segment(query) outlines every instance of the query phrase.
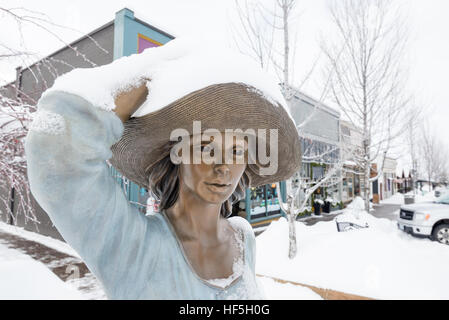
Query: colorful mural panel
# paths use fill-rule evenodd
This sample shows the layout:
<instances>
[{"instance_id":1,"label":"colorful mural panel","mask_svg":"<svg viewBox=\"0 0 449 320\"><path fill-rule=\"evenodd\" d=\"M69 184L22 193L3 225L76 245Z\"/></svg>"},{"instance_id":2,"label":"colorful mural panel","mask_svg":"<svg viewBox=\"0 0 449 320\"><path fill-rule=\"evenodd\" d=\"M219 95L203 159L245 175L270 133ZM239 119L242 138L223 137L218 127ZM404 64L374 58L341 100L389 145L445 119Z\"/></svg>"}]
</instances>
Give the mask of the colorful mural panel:
<instances>
[{"instance_id":1,"label":"colorful mural panel","mask_svg":"<svg viewBox=\"0 0 449 320\"><path fill-rule=\"evenodd\" d=\"M145 36L141 34L138 34L138 53L140 53L144 51L144 50L148 48L161 46L162 44Z\"/></svg>"}]
</instances>

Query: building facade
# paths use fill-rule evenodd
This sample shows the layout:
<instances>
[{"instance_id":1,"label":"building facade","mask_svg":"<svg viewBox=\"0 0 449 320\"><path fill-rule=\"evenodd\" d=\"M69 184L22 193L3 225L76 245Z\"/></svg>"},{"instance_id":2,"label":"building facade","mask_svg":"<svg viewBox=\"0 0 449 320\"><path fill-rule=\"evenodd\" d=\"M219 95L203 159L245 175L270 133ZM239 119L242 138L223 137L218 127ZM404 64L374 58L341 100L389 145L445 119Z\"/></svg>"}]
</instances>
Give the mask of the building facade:
<instances>
[{"instance_id":1,"label":"building facade","mask_svg":"<svg viewBox=\"0 0 449 320\"><path fill-rule=\"evenodd\" d=\"M132 11L126 8L117 12L113 20L43 59L26 68L17 68L17 76L15 81L1 88L3 94L15 99L20 99L34 106L44 91L52 85L57 77L76 68L85 68L107 64L121 57L140 53L147 48L164 45L175 37L135 17ZM246 189L246 197L233 206L233 215L239 215L247 219L253 227L263 226L284 215L279 204L279 196L286 200L287 188L294 188L299 176L311 183L318 181L325 175L330 166L339 159L339 113L293 88L294 96L288 101L294 121L305 124L299 130L302 142L303 164L301 171L287 181L280 181L281 195L278 195L275 184ZM110 166L111 173L123 189L129 201L144 214L150 210L157 209L157 203L152 202L147 189L141 188L121 175L114 167ZM62 239L43 209L34 201L36 215L39 225L25 221L22 214L16 211L17 223L26 229L57 238ZM313 207L312 201L332 197L341 201L341 189L339 184L335 182L317 190L310 201L309 206ZM0 192L11 192L8 190L0 190ZM72 50L76 47L77 51Z\"/></svg>"},{"instance_id":2,"label":"building facade","mask_svg":"<svg viewBox=\"0 0 449 320\"><path fill-rule=\"evenodd\" d=\"M294 88L289 86L288 90L291 97L287 102L292 116L298 126L298 131L301 141L302 163L301 170L295 173L290 179L280 182L281 195L286 201L286 194L299 187L300 183L312 186L324 177L332 165L336 164L340 159L339 141L340 141L339 129L340 113ZM285 214L280 207L275 184L247 189L247 197L236 204L238 215L246 217L254 228L264 227L272 221L277 219ZM308 200L306 208L301 215L310 214L315 211L314 206L314 201L323 201L332 198L337 202L341 201L341 182L340 176L336 176L321 188L318 188ZM303 199L304 192L300 192L300 197L296 199L299 204Z\"/></svg>"},{"instance_id":3,"label":"building facade","mask_svg":"<svg viewBox=\"0 0 449 320\"><path fill-rule=\"evenodd\" d=\"M300 172L297 172L288 182L287 186L293 188L297 188L300 178L303 186L312 187L326 176L333 166L338 164L341 156L340 143L340 113L336 110L309 96L302 92L293 88L291 91L293 97L289 100L289 104L292 115L298 126L298 131L301 138L302 146L302 164ZM312 213L319 214L318 207L315 203L323 204L324 202L332 200L333 204L341 202L342 193L341 176L341 172L338 172L314 192L308 200L308 204L304 214L308 214ZM301 192L297 201L302 202L304 199L304 192Z\"/></svg>"},{"instance_id":4,"label":"building facade","mask_svg":"<svg viewBox=\"0 0 449 320\"><path fill-rule=\"evenodd\" d=\"M372 199L373 203L378 203L382 200L387 199L392 196L397 192L396 173L397 161L390 157L386 157L383 164L383 169L381 169L383 160L379 160L372 165L371 176L373 178L378 177L370 184ZM379 176L378 170L383 170Z\"/></svg>"},{"instance_id":5,"label":"building facade","mask_svg":"<svg viewBox=\"0 0 449 320\"><path fill-rule=\"evenodd\" d=\"M340 120L341 150L343 166L342 179L342 202L346 204L352 201L356 196L361 196L364 189L365 181L363 171L358 162L362 154L363 142L363 136L361 130L348 121L344 120Z\"/></svg>"},{"instance_id":6,"label":"building facade","mask_svg":"<svg viewBox=\"0 0 449 320\"><path fill-rule=\"evenodd\" d=\"M12 99L19 100L31 105L36 105L43 92L52 86L57 77L76 68L86 68L108 64L114 60L123 56L141 52L147 48L162 45L173 39L173 36L135 17L133 11L126 8L117 12L113 20L75 41L26 68L17 68L15 81L6 85L0 89L2 95ZM12 205L14 214L17 218L17 224L29 230L56 238L62 239L45 212L33 198L33 204L39 224L25 220L18 210ZM145 203L147 191L123 178L111 167L111 172L124 189L129 201L137 205L141 211L145 211L140 204ZM2 203L0 201L0 212L7 212ZM3 194L11 190L0 190ZM6 221L6 215L0 215ZM57 190L55 190L55 196L57 196Z\"/></svg>"}]
</instances>

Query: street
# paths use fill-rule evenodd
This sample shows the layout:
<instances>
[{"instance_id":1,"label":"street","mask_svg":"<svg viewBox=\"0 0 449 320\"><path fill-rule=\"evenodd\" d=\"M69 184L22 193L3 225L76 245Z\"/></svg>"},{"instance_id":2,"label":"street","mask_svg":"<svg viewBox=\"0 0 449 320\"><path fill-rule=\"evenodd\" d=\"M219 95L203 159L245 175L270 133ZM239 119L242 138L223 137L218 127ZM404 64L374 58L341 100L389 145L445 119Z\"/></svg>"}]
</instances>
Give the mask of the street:
<instances>
[{"instance_id":1,"label":"street","mask_svg":"<svg viewBox=\"0 0 449 320\"><path fill-rule=\"evenodd\" d=\"M397 217L397 216L396 212L400 209L400 205L398 204L376 204L372 207L375 209L371 212L375 217L380 218L386 218L393 221L396 221Z\"/></svg>"}]
</instances>

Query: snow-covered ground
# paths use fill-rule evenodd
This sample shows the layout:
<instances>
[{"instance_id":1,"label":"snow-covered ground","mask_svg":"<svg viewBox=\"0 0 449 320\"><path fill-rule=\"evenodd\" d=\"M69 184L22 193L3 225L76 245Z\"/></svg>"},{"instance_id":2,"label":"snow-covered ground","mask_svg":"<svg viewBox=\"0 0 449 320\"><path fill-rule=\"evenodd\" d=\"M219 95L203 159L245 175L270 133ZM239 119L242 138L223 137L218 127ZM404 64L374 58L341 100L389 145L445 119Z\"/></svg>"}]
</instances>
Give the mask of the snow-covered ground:
<instances>
[{"instance_id":1,"label":"snow-covered ground","mask_svg":"<svg viewBox=\"0 0 449 320\"><path fill-rule=\"evenodd\" d=\"M311 227L297 221L298 253L294 260L288 260L288 225L286 220L282 218L269 226L266 231L256 238L257 248L256 273L267 277L257 277L267 299L323 299L309 288L273 281L270 277L377 299L449 299L449 278L447 277L449 268L449 247L426 239L415 238L397 229L395 222L385 219L378 219L363 211L363 202L351 206L336 218L338 221L351 222L363 226L369 224L367 228L338 233L335 221L319 222ZM62 282L47 267L15 249L8 248L0 242L0 298L24 298L91 299L103 295L100 293L87 296L75 291L75 286ZM67 253L73 253L72 249L63 242L0 223L0 231L12 233L63 251ZM418 201L432 200L432 193L417 197ZM395 201L400 202L401 198L397 196Z\"/></svg>"},{"instance_id":2,"label":"snow-covered ground","mask_svg":"<svg viewBox=\"0 0 449 320\"><path fill-rule=\"evenodd\" d=\"M264 291L266 299L273 300L323 300L323 298L309 288L288 283L281 283L269 278L265 277L257 277L257 281L261 286Z\"/></svg>"},{"instance_id":3,"label":"snow-covered ground","mask_svg":"<svg viewBox=\"0 0 449 320\"><path fill-rule=\"evenodd\" d=\"M34 260L29 256L17 250L9 248L0 240L0 299L104 299L104 292L99 288L85 292L80 292L75 289L91 284L93 280L91 275L80 279L74 278L65 283L56 276L43 264ZM323 298L308 288L286 283L280 283L265 277L257 277L258 282L265 294L266 298L274 300L281 299L285 300L289 299L302 300L319 300ZM0 222L0 231L19 236L28 240L37 242L59 251L70 255L77 256L76 252L66 243L55 239L27 231L22 228L8 225L4 223Z\"/></svg>"},{"instance_id":4,"label":"snow-covered ground","mask_svg":"<svg viewBox=\"0 0 449 320\"><path fill-rule=\"evenodd\" d=\"M319 222L312 226L307 226L300 222L296 223L298 251L296 258L288 260L288 223L284 218L272 223L268 229L257 238L257 254L256 273L267 276L368 297L382 299L449 299L449 279L448 275L449 265L449 247L426 239L415 238L397 229L396 222L385 219L379 219L361 210L356 206L338 217L338 221L348 220L364 226L366 222L370 227L338 233L335 221Z\"/></svg>"},{"instance_id":5,"label":"snow-covered ground","mask_svg":"<svg viewBox=\"0 0 449 320\"><path fill-rule=\"evenodd\" d=\"M43 264L34 260L30 257L17 250L12 249L1 243L0 244L0 300L13 299L35 299L39 300L48 299L64 300L68 299L73 300L85 299L79 291L62 281Z\"/></svg>"},{"instance_id":6,"label":"snow-covered ground","mask_svg":"<svg viewBox=\"0 0 449 320\"><path fill-rule=\"evenodd\" d=\"M415 196L415 203L430 201L433 201L437 199L434 195L434 192L422 191L417 190ZM383 200L380 201L381 204L393 204L400 205L404 204L404 195L400 193L397 193L387 199ZM412 194L414 193L410 192L405 195L414 195Z\"/></svg>"},{"instance_id":7,"label":"snow-covered ground","mask_svg":"<svg viewBox=\"0 0 449 320\"><path fill-rule=\"evenodd\" d=\"M392 204L399 205L404 204L404 195L400 193L397 193L395 194L389 198L382 200L380 200L380 204Z\"/></svg>"}]
</instances>

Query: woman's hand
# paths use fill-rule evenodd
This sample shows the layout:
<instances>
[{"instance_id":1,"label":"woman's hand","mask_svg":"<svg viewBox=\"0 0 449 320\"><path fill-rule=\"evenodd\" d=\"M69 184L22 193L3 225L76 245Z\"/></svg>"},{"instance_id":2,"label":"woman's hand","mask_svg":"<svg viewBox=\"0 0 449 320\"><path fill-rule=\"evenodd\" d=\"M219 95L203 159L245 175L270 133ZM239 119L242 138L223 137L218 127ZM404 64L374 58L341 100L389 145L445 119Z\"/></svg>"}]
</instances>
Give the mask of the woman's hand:
<instances>
[{"instance_id":1,"label":"woman's hand","mask_svg":"<svg viewBox=\"0 0 449 320\"><path fill-rule=\"evenodd\" d=\"M122 121L123 123L127 121L131 116L143 103L146 99L148 94L148 90L146 86L146 81L141 85L120 93L115 97L115 104L116 108L113 110Z\"/></svg>"}]
</instances>

